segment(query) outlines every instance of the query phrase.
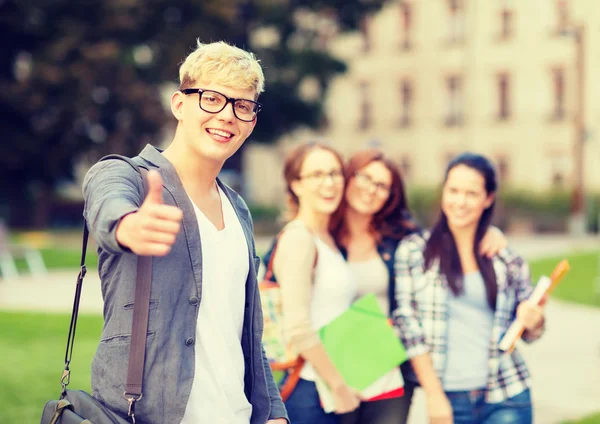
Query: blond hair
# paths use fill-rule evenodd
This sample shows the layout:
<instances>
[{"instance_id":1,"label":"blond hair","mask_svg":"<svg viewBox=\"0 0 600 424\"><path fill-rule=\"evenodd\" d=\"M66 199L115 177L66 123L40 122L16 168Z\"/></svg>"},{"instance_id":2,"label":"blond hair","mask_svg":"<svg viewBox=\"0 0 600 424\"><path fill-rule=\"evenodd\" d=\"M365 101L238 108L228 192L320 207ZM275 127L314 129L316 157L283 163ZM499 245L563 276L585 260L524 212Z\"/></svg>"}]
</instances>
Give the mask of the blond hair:
<instances>
[{"instance_id":1,"label":"blond hair","mask_svg":"<svg viewBox=\"0 0 600 424\"><path fill-rule=\"evenodd\" d=\"M181 65L179 71L180 89L191 88L194 83L201 82L214 82L233 89L246 90L255 89L257 98L264 90L264 75L258 59L251 53L222 41L205 44L198 39L196 49L189 55Z\"/></svg>"}]
</instances>

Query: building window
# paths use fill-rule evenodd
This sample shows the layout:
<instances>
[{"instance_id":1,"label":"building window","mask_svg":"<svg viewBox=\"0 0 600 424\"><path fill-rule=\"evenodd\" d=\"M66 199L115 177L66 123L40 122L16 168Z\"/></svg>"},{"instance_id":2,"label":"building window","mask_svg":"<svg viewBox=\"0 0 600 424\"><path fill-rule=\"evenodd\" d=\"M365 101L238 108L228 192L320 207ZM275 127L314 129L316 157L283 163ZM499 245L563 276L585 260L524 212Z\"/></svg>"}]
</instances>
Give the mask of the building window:
<instances>
[{"instance_id":1,"label":"building window","mask_svg":"<svg viewBox=\"0 0 600 424\"><path fill-rule=\"evenodd\" d=\"M452 44L462 42L464 37L465 16L464 9L463 0L447 0L449 12L448 42Z\"/></svg>"},{"instance_id":2,"label":"building window","mask_svg":"<svg viewBox=\"0 0 600 424\"><path fill-rule=\"evenodd\" d=\"M553 95L554 101L554 107L552 113L552 120L560 120L564 119L565 115L564 101L565 99L565 83L564 70L562 69L558 68L552 70Z\"/></svg>"},{"instance_id":3,"label":"building window","mask_svg":"<svg viewBox=\"0 0 600 424\"><path fill-rule=\"evenodd\" d=\"M507 39L511 37L513 33L513 11L509 9L503 8L500 14L500 39Z\"/></svg>"},{"instance_id":4,"label":"building window","mask_svg":"<svg viewBox=\"0 0 600 424\"><path fill-rule=\"evenodd\" d=\"M555 190L560 190L565 188L565 179L564 174L558 171L554 171L552 177L552 185Z\"/></svg>"},{"instance_id":5,"label":"building window","mask_svg":"<svg viewBox=\"0 0 600 424\"><path fill-rule=\"evenodd\" d=\"M557 32L560 34L564 33L568 31L569 21L568 0L556 0L557 24Z\"/></svg>"},{"instance_id":6,"label":"building window","mask_svg":"<svg viewBox=\"0 0 600 424\"><path fill-rule=\"evenodd\" d=\"M510 79L508 74L503 73L498 75L497 79L498 95L498 120L507 120L510 116Z\"/></svg>"},{"instance_id":7,"label":"building window","mask_svg":"<svg viewBox=\"0 0 600 424\"><path fill-rule=\"evenodd\" d=\"M363 41L362 47L364 52L369 52L371 49L371 42L370 25L370 21L369 16L365 14L361 18L359 26Z\"/></svg>"},{"instance_id":8,"label":"building window","mask_svg":"<svg viewBox=\"0 0 600 424\"><path fill-rule=\"evenodd\" d=\"M462 87L462 81L460 76L450 76L446 78L447 100L447 107L445 119L445 126L457 126L461 124L463 120L463 110Z\"/></svg>"},{"instance_id":9,"label":"building window","mask_svg":"<svg viewBox=\"0 0 600 424\"><path fill-rule=\"evenodd\" d=\"M360 114L359 127L362 131L368 129L371 125L371 101L370 84L366 81L362 81L359 88L360 90Z\"/></svg>"},{"instance_id":10,"label":"building window","mask_svg":"<svg viewBox=\"0 0 600 424\"><path fill-rule=\"evenodd\" d=\"M504 156L498 156L496 160L496 164L498 176L500 180L504 182L508 180L509 174L509 168L508 159Z\"/></svg>"},{"instance_id":11,"label":"building window","mask_svg":"<svg viewBox=\"0 0 600 424\"><path fill-rule=\"evenodd\" d=\"M399 123L401 127L407 127L411 125L412 121L412 114L413 92L413 88L411 80L403 80L400 84L400 98L401 102L400 121Z\"/></svg>"},{"instance_id":12,"label":"building window","mask_svg":"<svg viewBox=\"0 0 600 424\"><path fill-rule=\"evenodd\" d=\"M412 169L412 165L410 157L407 155L402 155L399 161L399 166L401 173L401 177L405 180L409 178L410 178L411 173Z\"/></svg>"},{"instance_id":13,"label":"building window","mask_svg":"<svg viewBox=\"0 0 600 424\"><path fill-rule=\"evenodd\" d=\"M412 27L412 5L406 0L400 3L401 23L401 48L404 50L410 50L412 43L411 37Z\"/></svg>"}]
</instances>

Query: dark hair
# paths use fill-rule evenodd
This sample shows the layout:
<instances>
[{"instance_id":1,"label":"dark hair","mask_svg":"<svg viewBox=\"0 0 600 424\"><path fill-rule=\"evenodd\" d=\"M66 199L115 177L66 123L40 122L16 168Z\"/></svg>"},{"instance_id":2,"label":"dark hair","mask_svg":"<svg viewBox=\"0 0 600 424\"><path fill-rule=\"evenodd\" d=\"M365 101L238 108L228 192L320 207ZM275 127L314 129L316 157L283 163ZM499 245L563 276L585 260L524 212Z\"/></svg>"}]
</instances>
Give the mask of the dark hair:
<instances>
[{"instance_id":1,"label":"dark hair","mask_svg":"<svg viewBox=\"0 0 600 424\"><path fill-rule=\"evenodd\" d=\"M452 293L456 296L464 292L463 274L464 275L462 267L454 238L448 226L447 217L442 209L438 220L432 229L424 251L425 268L429 269L437 258L438 259L441 273L445 276ZM479 253L479 246L482 239L489 227L492 218L495 201L482 213L476 232L474 246L474 253L480 272L485 282L488 304L495 311L497 292L497 284L492 261ZM464 165L480 173L485 181L485 190L488 195L497 192L497 182L495 169L489 160L483 156L467 152L459 155L448 164L443 182L446 183L449 172L458 165Z\"/></svg>"},{"instance_id":2,"label":"dark hair","mask_svg":"<svg viewBox=\"0 0 600 424\"><path fill-rule=\"evenodd\" d=\"M343 171L343 160L340 154L333 148L317 141L311 141L297 146L287 154L284 164L284 168L283 172L286 183L288 219L292 219L297 215L299 204L299 199L293 191L291 187L293 181L299 179L301 170L306 157L311 151L319 149L331 152L338 160ZM343 196L341 202L337 209L332 215L329 226L330 231L337 227L343 215L344 205Z\"/></svg>"},{"instance_id":3,"label":"dark hair","mask_svg":"<svg viewBox=\"0 0 600 424\"><path fill-rule=\"evenodd\" d=\"M370 231L376 238L380 242L383 237L399 240L405 236L415 231L418 227L413 220L407 205L406 195L402 178L399 169L393 162L386 158L382 151L374 149L370 149L356 152L347 162L345 168L345 175L347 183L354 177L356 173L371 163L376 162L380 162L390 171L392 178L392 182L388 199L379 211L374 214L371 224ZM343 241L348 233L347 225L343 219L333 231L334 238L339 245L344 245Z\"/></svg>"}]
</instances>

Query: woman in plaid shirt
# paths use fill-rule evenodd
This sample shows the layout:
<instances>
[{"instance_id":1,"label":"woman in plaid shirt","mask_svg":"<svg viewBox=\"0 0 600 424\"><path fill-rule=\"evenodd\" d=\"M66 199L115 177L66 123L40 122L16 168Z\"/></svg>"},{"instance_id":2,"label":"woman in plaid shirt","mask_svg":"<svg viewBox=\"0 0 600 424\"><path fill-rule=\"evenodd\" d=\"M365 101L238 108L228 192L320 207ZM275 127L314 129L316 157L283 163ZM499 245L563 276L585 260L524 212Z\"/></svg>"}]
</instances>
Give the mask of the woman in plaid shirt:
<instances>
[{"instance_id":1,"label":"woman in plaid shirt","mask_svg":"<svg viewBox=\"0 0 600 424\"><path fill-rule=\"evenodd\" d=\"M391 315L396 308L395 287L394 254L401 240L408 235L421 230L412 217L408 207L403 178L399 169L383 152L377 149L367 149L354 153L346 163L344 169L346 180L344 218L333 231L336 242L354 274L354 278L358 286L358 297L371 293L376 295L382 310ZM415 384L405 381L403 397L396 397L399 393L393 390L396 384L396 369L383 376L375 385L385 394L377 400L363 400L356 410L341 416L340 424L406 424ZM507 246L507 240L499 229L490 227L481 244L481 253L491 257ZM403 373L411 371L410 363L406 361L401 368Z\"/></svg>"},{"instance_id":2,"label":"woman in plaid shirt","mask_svg":"<svg viewBox=\"0 0 600 424\"><path fill-rule=\"evenodd\" d=\"M527 424L533 422L530 392L530 377L521 355L515 350L511 353L504 353L497 348L501 338L516 316L525 324L524 340L530 342L540 337L544 329L543 308L527 301L532 289L529 268L521 257L506 248L490 260L478 253L481 239L489 227L493 211L497 186L495 170L485 157L465 152L451 161L447 169L443 187L440 218L428 234L412 234L403 240L396 252L396 296L398 305L393 315L414 371L404 379L419 382L426 394L428 411L431 423L484 424L509 423Z\"/></svg>"}]
</instances>

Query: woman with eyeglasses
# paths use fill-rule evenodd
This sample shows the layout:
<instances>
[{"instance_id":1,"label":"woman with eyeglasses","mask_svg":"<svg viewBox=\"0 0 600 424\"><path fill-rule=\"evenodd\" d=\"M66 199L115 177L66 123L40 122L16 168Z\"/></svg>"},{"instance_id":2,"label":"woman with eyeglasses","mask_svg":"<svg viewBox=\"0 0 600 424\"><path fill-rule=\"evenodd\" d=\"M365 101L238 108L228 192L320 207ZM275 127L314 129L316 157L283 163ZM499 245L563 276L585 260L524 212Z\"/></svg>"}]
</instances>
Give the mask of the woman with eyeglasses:
<instances>
[{"instance_id":1,"label":"woman with eyeglasses","mask_svg":"<svg viewBox=\"0 0 600 424\"><path fill-rule=\"evenodd\" d=\"M305 362L300 374L300 379L285 404L291 422L295 424L338 424L339 414L354 410L359 404L358 394L347 385L329 357L320 341L317 330L347 310L356 297L356 286L351 272L330 232L344 194L344 182L343 163L339 154L331 148L319 143L308 143L295 148L286 159L284 169L290 211L292 219L284 228L278 239L273 261L273 271L280 286L285 330L288 339ZM335 413L326 413L321 406L315 382L318 376L330 387L335 403Z\"/></svg>"},{"instance_id":2,"label":"woman with eyeglasses","mask_svg":"<svg viewBox=\"0 0 600 424\"><path fill-rule=\"evenodd\" d=\"M525 324L524 340L530 342L540 337L544 330L543 308L527 301L532 289L529 267L519 255L506 248L490 259L479 252L483 237L488 230L492 217L497 191L496 173L491 163L483 156L465 152L451 161L446 171L443 185L440 217L429 233L408 235L396 252L396 289L397 307L394 316L414 371L404 376L407 380L419 382L425 392L430 422L435 424L462 423L498 424L503 423L528 424L532 423L532 409L529 389L531 382L526 366L518 351L503 353L498 346L501 338L516 316Z\"/></svg>"},{"instance_id":3,"label":"woman with eyeglasses","mask_svg":"<svg viewBox=\"0 0 600 424\"><path fill-rule=\"evenodd\" d=\"M371 293L376 294L383 312L391 316L397 306L395 297L396 283L394 271L394 254L399 243L403 238L411 234L420 232L418 225L414 222L409 211L403 181L398 167L380 151L373 149L358 152L350 158L346 165L345 215L333 231L337 243L345 256L357 283L359 296ZM397 374L401 370L394 370L377 382L378 390L390 397L386 399L364 402L354 411L342 416L341 424L406 424L415 384L410 381L405 381L403 397L395 397L399 394L393 390L397 385ZM482 253L489 255L496 253L507 244L501 231L493 229L486 237L486 241L482 244ZM410 369L410 365L406 363L401 369Z\"/></svg>"}]
</instances>

